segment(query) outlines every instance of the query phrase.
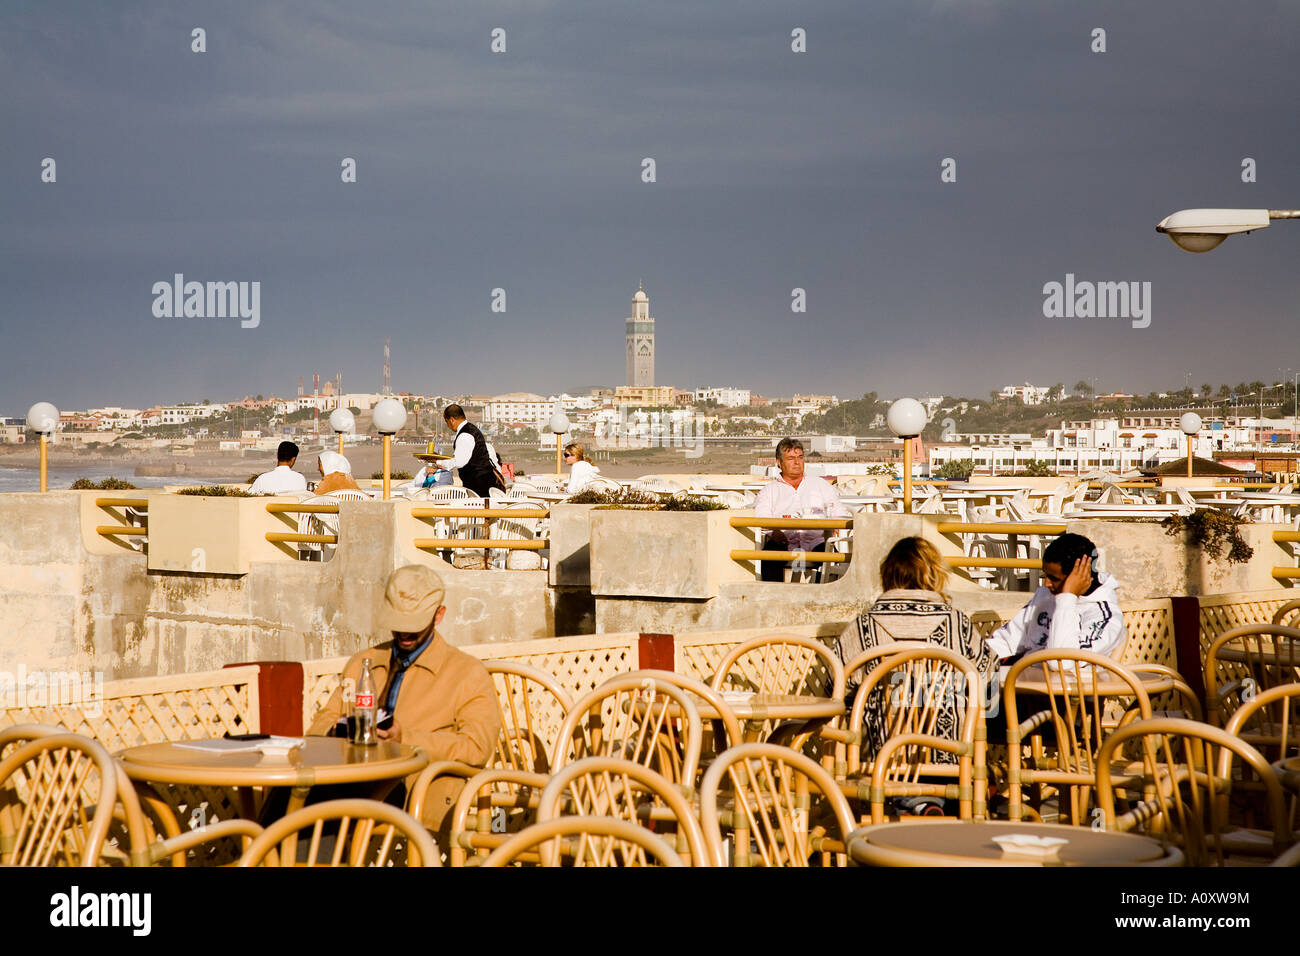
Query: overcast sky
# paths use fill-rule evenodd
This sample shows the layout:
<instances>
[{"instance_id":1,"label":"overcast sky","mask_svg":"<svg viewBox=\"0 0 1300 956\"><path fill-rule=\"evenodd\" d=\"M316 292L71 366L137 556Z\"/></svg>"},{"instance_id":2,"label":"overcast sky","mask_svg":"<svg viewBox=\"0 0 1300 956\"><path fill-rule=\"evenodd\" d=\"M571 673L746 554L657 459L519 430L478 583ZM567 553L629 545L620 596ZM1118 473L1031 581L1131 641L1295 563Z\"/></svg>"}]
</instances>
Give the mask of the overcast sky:
<instances>
[{"instance_id":1,"label":"overcast sky","mask_svg":"<svg viewBox=\"0 0 1300 956\"><path fill-rule=\"evenodd\" d=\"M1096 380L1098 389L1145 390L1278 377L1299 366L1300 223L1283 223L1194 257L1153 232L1157 220L1181 207L1300 207L1295 39L1300 33L1300 4L1278 0L1148 2L760 0L619 3L608 0L455 4L386 2L54 3L6 1L0 14L0 414L21 415L37 399L76 408L293 393L298 376L343 374L345 390L379 390L384 336L391 336L393 388L429 393L542 391L624 382L624 321L640 279L657 322L657 384L741 384L768 396L803 392L982 395L1006 383ZM153 286L178 272L190 280L260 282L260 325L244 329L237 318L155 318ZM1044 285L1075 280L1151 282L1150 327L1121 318L1044 318ZM344 157L356 159L357 182L340 181ZM1255 159L1257 183L1242 182L1242 159ZM806 290L806 313L791 312L794 288ZM206 30L206 53L192 52L193 28ZM956 182L940 181L944 158L955 159ZM56 182L41 182L44 158L55 159ZM494 28L505 30L505 53L490 51ZM493 289L505 289L506 312L492 312ZM806 30L806 52L791 51L794 29ZM644 158L654 159L656 182L642 182ZM1094 29L1104 29L1105 52L1092 52Z\"/></svg>"}]
</instances>

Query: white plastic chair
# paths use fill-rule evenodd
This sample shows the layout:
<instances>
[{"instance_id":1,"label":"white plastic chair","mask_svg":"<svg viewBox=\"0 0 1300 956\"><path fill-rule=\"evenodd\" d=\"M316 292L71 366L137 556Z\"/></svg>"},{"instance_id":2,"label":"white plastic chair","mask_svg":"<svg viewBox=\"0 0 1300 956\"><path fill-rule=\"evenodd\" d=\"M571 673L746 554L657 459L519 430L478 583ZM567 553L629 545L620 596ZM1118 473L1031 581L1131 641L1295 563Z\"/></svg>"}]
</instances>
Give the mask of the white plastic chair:
<instances>
[{"instance_id":1,"label":"white plastic chair","mask_svg":"<svg viewBox=\"0 0 1300 956\"><path fill-rule=\"evenodd\" d=\"M494 540L535 540L538 536L542 519L531 517L516 518L497 518L490 522L489 537ZM540 551L505 549L494 549L491 553L491 564L499 569L530 570L546 567ZM498 504L501 508L532 510L538 506L527 501L503 501Z\"/></svg>"}]
</instances>

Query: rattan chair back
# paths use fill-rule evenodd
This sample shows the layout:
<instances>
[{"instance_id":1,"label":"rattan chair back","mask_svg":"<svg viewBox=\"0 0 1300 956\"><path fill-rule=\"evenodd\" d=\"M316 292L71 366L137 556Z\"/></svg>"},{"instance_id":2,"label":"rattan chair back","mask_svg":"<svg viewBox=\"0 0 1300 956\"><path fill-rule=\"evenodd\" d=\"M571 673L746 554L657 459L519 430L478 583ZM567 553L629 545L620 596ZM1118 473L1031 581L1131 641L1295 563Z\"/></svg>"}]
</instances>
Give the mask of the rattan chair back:
<instances>
[{"instance_id":1,"label":"rattan chair back","mask_svg":"<svg viewBox=\"0 0 1300 956\"><path fill-rule=\"evenodd\" d=\"M870 804L872 822L884 822L888 797L933 796L957 801L962 819L984 818L986 811L985 685L972 661L952 650L936 645L909 643L872 648L851 661L845 671L864 675L849 713L843 763L845 774L841 786L846 795Z\"/></svg>"},{"instance_id":2,"label":"rattan chair back","mask_svg":"<svg viewBox=\"0 0 1300 956\"><path fill-rule=\"evenodd\" d=\"M640 866L649 865L683 867L686 863L664 840L639 825L609 817L565 816L538 823L511 837L489 855L482 865L489 867L508 866L518 861L521 856L537 854L545 859L545 866ZM539 849L547 843L551 845L539 854Z\"/></svg>"},{"instance_id":3,"label":"rattan chair back","mask_svg":"<svg viewBox=\"0 0 1300 956\"><path fill-rule=\"evenodd\" d=\"M92 739L64 731L51 734L29 725L9 729L6 740L0 740L0 847L0 865L27 866L94 866L99 863L113 819L119 780L118 768L105 748ZM25 731L40 730L40 735Z\"/></svg>"},{"instance_id":4,"label":"rattan chair back","mask_svg":"<svg viewBox=\"0 0 1300 956\"><path fill-rule=\"evenodd\" d=\"M584 757L602 756L634 761L656 771L678 785L693 786L700 758L703 736L701 719L690 694L675 684L652 677L621 675L603 683L576 703L561 726L552 759L552 767L557 768Z\"/></svg>"},{"instance_id":5,"label":"rattan chair back","mask_svg":"<svg viewBox=\"0 0 1300 956\"><path fill-rule=\"evenodd\" d=\"M1025 787L1047 785L1058 788L1060 795L1058 810L1061 822L1089 823L1101 745L1114 730L1114 721L1107 715L1108 704L1120 699L1136 711L1135 719L1144 720L1152 718L1151 702L1140 678L1124 665L1108 657L1084 650L1056 649L1030 653L1010 668L1003 691L1008 747L1008 791L1010 819L1017 820L1024 814ZM1022 717L1021 705L1026 700L1045 707ZM1032 681L1039 690L1026 692L1020 683Z\"/></svg>"},{"instance_id":6,"label":"rattan chair back","mask_svg":"<svg viewBox=\"0 0 1300 956\"><path fill-rule=\"evenodd\" d=\"M1216 726L1224 726L1231 715L1252 697L1271 688L1300 681L1300 629L1276 624L1252 624L1231 629L1219 635L1208 647L1205 662L1205 687L1210 721Z\"/></svg>"},{"instance_id":7,"label":"rattan chair back","mask_svg":"<svg viewBox=\"0 0 1300 956\"><path fill-rule=\"evenodd\" d=\"M1098 756L1097 787L1099 804L1106 827L1122 831L1139 830L1180 846L1190 866L1225 865L1231 854L1240 853L1276 857L1295 844L1295 836L1285 810L1282 786L1266 758L1246 742L1206 723L1174 718L1154 718L1119 728L1104 742ZM1234 763L1239 760L1260 780L1269 810L1269 833L1233 828L1228 819L1228 799L1235 785ZM1141 772L1116 783L1111 770L1123 748L1132 741L1141 753ZM1122 791L1133 805L1122 811L1117 805L1116 791Z\"/></svg>"},{"instance_id":8,"label":"rattan chair back","mask_svg":"<svg viewBox=\"0 0 1300 956\"><path fill-rule=\"evenodd\" d=\"M406 865L428 867L441 865L440 852L432 837L417 820L394 806L376 801L361 799L342 799L306 806L273 823L254 839L236 864L240 867L269 866L341 867ZM335 822L337 827L326 827L328 822Z\"/></svg>"},{"instance_id":9,"label":"rattan chair back","mask_svg":"<svg viewBox=\"0 0 1300 956\"><path fill-rule=\"evenodd\" d=\"M550 770L550 758L565 716L572 707L572 700L553 676L527 664L511 661L488 660L484 663L495 684L502 730L489 766L547 774Z\"/></svg>"},{"instance_id":10,"label":"rattan chair back","mask_svg":"<svg viewBox=\"0 0 1300 956\"><path fill-rule=\"evenodd\" d=\"M1300 599L1292 599L1278 607L1272 616L1271 623L1277 625L1295 626L1300 619Z\"/></svg>"},{"instance_id":11,"label":"rattan chair back","mask_svg":"<svg viewBox=\"0 0 1300 956\"><path fill-rule=\"evenodd\" d=\"M818 863L844 865L847 835L854 828L849 804L830 774L805 755L778 745L752 743L729 749L716 759L705 774L700 793L700 821L714 866L804 867ZM724 840L724 830L731 840L730 852Z\"/></svg>"},{"instance_id":12,"label":"rattan chair back","mask_svg":"<svg viewBox=\"0 0 1300 956\"><path fill-rule=\"evenodd\" d=\"M537 822L568 816L606 816L645 826L652 826L667 840L669 835L659 831L669 828L675 829L676 850L686 861L695 865L708 865L709 858L695 810L680 789L661 775L637 763L605 757L593 757L576 761L558 770L542 791L537 810ZM540 846L543 865L553 865L546 858L556 845L549 841ZM643 847L633 852L645 853Z\"/></svg>"}]
</instances>

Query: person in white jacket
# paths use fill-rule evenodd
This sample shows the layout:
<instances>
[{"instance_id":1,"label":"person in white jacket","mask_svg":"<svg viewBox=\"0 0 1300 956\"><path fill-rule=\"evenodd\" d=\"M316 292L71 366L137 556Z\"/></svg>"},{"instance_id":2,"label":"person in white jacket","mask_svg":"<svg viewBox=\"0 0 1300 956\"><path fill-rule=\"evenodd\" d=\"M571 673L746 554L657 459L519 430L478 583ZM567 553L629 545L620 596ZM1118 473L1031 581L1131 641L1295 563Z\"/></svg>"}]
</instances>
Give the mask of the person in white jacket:
<instances>
[{"instance_id":1,"label":"person in white jacket","mask_svg":"<svg viewBox=\"0 0 1300 956\"><path fill-rule=\"evenodd\" d=\"M1116 593L1120 585L1114 577L1104 572L1093 572L1093 563L1097 556L1095 545L1083 535L1065 533L1055 539L1043 552L1043 586L1038 589L1029 603L1012 619L996 630L985 643L1005 661L1041 649L1080 649L1112 657L1124 647L1126 632Z\"/></svg>"},{"instance_id":2,"label":"person in white jacket","mask_svg":"<svg viewBox=\"0 0 1300 956\"><path fill-rule=\"evenodd\" d=\"M571 471L566 490L569 494L577 493L588 483L599 476L599 468L586 459L584 446L579 443L568 443L563 449L565 461L571 465Z\"/></svg>"}]
</instances>

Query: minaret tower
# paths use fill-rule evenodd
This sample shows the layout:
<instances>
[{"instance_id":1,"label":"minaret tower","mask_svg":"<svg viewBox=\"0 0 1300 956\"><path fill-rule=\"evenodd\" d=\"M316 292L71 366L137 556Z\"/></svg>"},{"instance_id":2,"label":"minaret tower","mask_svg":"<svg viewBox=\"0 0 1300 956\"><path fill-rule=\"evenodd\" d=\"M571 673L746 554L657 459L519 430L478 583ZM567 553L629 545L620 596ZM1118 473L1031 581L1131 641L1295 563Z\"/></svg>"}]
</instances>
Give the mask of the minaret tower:
<instances>
[{"instance_id":1,"label":"minaret tower","mask_svg":"<svg viewBox=\"0 0 1300 956\"><path fill-rule=\"evenodd\" d=\"M626 379L629 386L649 387L654 385L654 352L655 348L654 321L648 311L648 298L639 281L638 289L633 298L633 316L626 318Z\"/></svg>"}]
</instances>

